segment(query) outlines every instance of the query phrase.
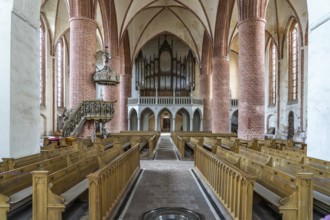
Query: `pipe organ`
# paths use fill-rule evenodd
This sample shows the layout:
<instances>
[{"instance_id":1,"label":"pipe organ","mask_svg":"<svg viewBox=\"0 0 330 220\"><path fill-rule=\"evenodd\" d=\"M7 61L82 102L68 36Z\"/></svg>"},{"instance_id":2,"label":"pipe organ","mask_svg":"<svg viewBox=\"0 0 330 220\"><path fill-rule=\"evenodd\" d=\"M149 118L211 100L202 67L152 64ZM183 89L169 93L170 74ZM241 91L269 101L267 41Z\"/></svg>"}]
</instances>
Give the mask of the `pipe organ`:
<instances>
[{"instance_id":1,"label":"pipe organ","mask_svg":"<svg viewBox=\"0 0 330 220\"><path fill-rule=\"evenodd\" d=\"M161 45L158 39L158 56L153 55L153 56L146 57L141 50L135 60L136 74L135 89L139 91L141 96L189 96L191 92L195 89L195 69L196 59L190 49L184 57L173 56L173 40L170 45L165 36L165 39Z\"/></svg>"}]
</instances>

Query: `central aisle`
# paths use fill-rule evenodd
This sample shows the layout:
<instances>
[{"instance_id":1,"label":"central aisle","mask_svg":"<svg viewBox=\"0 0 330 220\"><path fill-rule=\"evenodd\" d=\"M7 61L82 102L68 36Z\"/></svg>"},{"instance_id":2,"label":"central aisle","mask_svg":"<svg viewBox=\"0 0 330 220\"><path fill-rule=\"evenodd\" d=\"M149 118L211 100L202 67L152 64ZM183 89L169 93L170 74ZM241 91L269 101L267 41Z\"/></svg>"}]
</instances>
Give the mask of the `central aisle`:
<instances>
[{"instance_id":1,"label":"central aisle","mask_svg":"<svg viewBox=\"0 0 330 220\"><path fill-rule=\"evenodd\" d=\"M205 219L209 220L220 219L215 212L209 203L197 182L191 170L194 168L194 161L180 161L177 156L174 145L169 135L170 134L162 135L156 149L155 160L141 160L141 169L143 169L142 173L119 219L128 220L133 220L140 219L143 213L156 208L165 207L181 207L190 209L204 215Z\"/></svg>"}]
</instances>

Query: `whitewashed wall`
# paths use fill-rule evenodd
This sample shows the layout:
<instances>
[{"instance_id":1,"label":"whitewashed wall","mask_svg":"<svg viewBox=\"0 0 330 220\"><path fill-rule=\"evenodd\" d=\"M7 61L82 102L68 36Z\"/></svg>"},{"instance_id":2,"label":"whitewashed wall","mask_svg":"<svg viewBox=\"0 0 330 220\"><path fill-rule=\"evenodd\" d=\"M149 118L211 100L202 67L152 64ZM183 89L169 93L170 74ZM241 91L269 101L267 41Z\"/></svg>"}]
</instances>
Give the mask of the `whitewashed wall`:
<instances>
[{"instance_id":1,"label":"whitewashed wall","mask_svg":"<svg viewBox=\"0 0 330 220\"><path fill-rule=\"evenodd\" d=\"M40 118L39 95L39 19L40 1L36 0L24 0L14 1L14 5L11 1L0 0L1 14L1 28L0 26L1 34L0 39L2 51L1 56L2 64L0 68L1 75L0 82L1 102L4 106L0 111L3 122L0 131L1 135L0 142L1 147L0 152L0 157L19 157L39 152L39 141L40 131L39 124Z\"/></svg>"},{"instance_id":2,"label":"whitewashed wall","mask_svg":"<svg viewBox=\"0 0 330 220\"><path fill-rule=\"evenodd\" d=\"M330 34L330 2L326 0L307 0L310 20L309 32L310 31L309 39L308 64L308 111L307 109L308 123L307 132L308 156L314 157L326 160L329 160L330 154L330 146L329 148L330 139L330 72L329 74L330 66L329 58L330 44L329 38Z\"/></svg>"}]
</instances>

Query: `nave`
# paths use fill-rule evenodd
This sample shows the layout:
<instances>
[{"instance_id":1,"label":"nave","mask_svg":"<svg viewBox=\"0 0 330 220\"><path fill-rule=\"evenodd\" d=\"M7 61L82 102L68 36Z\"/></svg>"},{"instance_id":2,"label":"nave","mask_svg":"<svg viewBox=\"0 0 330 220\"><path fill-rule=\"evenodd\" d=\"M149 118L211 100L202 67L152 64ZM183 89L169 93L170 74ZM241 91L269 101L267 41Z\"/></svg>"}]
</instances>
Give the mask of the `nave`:
<instances>
[{"instance_id":1,"label":"nave","mask_svg":"<svg viewBox=\"0 0 330 220\"><path fill-rule=\"evenodd\" d=\"M156 146L155 155L151 158L145 157L142 150L140 165L141 169L139 176L127 192L126 197L122 200L122 204L117 211L110 219L132 220L141 218L143 214L154 209L164 207L180 207L192 210L203 215L205 219L230 219L224 208L217 201L208 187L203 180L194 169L193 153L187 147L184 156L181 161L179 154L169 134L162 134ZM258 220L264 219L275 220L281 218L278 214L271 210L265 201L260 196L254 195L253 208L253 215L252 219ZM89 219L87 194L70 206L63 215L63 219ZM31 219L32 215L31 210L31 204L26 207L10 214L8 219ZM314 211L314 219L319 219L323 216Z\"/></svg>"}]
</instances>

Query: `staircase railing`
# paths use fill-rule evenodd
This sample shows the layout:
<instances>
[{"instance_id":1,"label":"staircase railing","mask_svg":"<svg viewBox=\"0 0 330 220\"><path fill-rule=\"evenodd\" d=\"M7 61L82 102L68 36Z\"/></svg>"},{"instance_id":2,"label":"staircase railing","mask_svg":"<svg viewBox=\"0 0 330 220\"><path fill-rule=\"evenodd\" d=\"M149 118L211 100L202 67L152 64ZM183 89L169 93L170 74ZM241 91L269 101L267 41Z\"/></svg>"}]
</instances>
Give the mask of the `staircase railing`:
<instances>
[{"instance_id":1,"label":"staircase railing","mask_svg":"<svg viewBox=\"0 0 330 220\"><path fill-rule=\"evenodd\" d=\"M89 101L83 101L78 107L70 116L66 122L64 124L62 133L64 137L71 136L75 136L77 135L84 124L86 120L97 120L101 121L105 123L109 121L113 118L114 112L114 104L116 101L113 102L97 100L91 100Z\"/></svg>"}]
</instances>

